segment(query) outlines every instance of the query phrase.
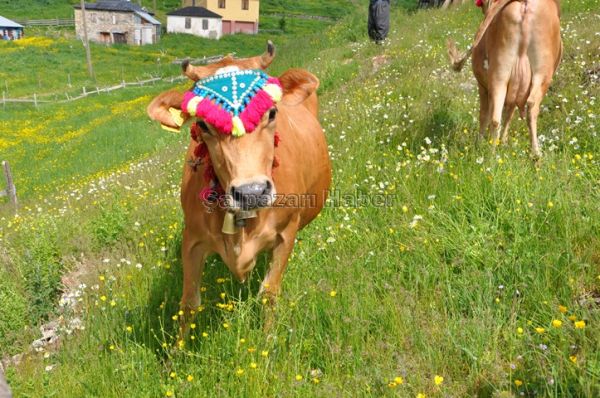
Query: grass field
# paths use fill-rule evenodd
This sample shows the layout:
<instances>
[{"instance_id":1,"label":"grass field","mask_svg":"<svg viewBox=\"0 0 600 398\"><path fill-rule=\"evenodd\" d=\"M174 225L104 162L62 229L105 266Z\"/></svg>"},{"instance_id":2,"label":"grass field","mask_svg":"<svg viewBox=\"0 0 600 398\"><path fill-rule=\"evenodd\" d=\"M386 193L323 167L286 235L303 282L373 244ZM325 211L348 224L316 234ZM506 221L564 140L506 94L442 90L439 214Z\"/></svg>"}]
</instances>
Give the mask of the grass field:
<instances>
[{"instance_id":1,"label":"grass field","mask_svg":"<svg viewBox=\"0 0 600 398\"><path fill-rule=\"evenodd\" d=\"M181 284L179 253L181 217L177 195L186 137L166 134L145 119L144 104L167 85L126 90L85 100L73 107L8 108L1 116L0 157L12 160L24 203L18 218L5 209L0 227L0 353L8 356L23 352L40 334L36 327L47 319L60 319L62 345L25 357L19 365L8 367L7 376L16 396L147 396L290 397L359 396L372 397L555 396L592 397L600 395L599 311L600 281L600 182L598 126L600 84L595 69L600 62L597 0L564 2L562 21L565 55L540 119L544 158L537 166L530 161L525 123L515 121L510 144L493 154L487 144L475 145L477 110L476 87L471 73L451 74L445 56L445 39L452 35L465 49L481 17L473 6L451 11L395 12L390 41L380 48L364 39L364 14L351 15L323 33L283 42L271 73L276 75L289 66L304 66L321 78L321 119L327 135L334 167L333 192L361 196L387 194L389 206L341 206L334 194L328 209L301 234L284 280L275 329L268 335L262 331L263 305L256 288L264 269L264 258L247 286L234 282L218 258L209 260L202 288L203 307L190 340L181 348L175 341ZM115 57L132 58L127 49L115 48ZM261 50L258 40L247 52Z\"/></svg>"}]
</instances>

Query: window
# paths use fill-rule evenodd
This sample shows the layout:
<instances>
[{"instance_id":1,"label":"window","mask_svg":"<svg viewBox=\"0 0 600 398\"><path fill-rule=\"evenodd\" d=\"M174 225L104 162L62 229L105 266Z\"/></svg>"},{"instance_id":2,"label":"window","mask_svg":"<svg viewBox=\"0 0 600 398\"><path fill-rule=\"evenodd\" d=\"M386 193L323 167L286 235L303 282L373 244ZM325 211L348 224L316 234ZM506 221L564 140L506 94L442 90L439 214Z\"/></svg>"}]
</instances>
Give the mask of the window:
<instances>
[{"instance_id":1,"label":"window","mask_svg":"<svg viewBox=\"0 0 600 398\"><path fill-rule=\"evenodd\" d=\"M202 22L202 29L204 30L208 30L209 28L209 23L208 19L203 19Z\"/></svg>"},{"instance_id":2,"label":"window","mask_svg":"<svg viewBox=\"0 0 600 398\"><path fill-rule=\"evenodd\" d=\"M191 27L191 19L190 17L186 17L185 20L185 29L190 29Z\"/></svg>"},{"instance_id":3,"label":"window","mask_svg":"<svg viewBox=\"0 0 600 398\"><path fill-rule=\"evenodd\" d=\"M249 10L249 0L242 0L242 10Z\"/></svg>"},{"instance_id":4,"label":"window","mask_svg":"<svg viewBox=\"0 0 600 398\"><path fill-rule=\"evenodd\" d=\"M226 8L226 0L219 0L218 5L219 8L224 9Z\"/></svg>"},{"instance_id":5,"label":"window","mask_svg":"<svg viewBox=\"0 0 600 398\"><path fill-rule=\"evenodd\" d=\"M116 15L113 14L112 17L112 23L115 24L117 23L117 20Z\"/></svg>"}]
</instances>

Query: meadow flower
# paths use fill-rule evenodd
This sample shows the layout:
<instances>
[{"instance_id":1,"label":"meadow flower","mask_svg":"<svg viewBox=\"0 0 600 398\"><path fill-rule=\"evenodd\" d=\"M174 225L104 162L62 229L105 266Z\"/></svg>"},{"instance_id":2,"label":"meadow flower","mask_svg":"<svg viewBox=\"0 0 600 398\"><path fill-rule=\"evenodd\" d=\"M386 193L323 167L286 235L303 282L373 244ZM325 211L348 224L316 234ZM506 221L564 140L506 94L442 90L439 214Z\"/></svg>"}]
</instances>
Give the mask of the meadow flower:
<instances>
[{"instance_id":1,"label":"meadow flower","mask_svg":"<svg viewBox=\"0 0 600 398\"><path fill-rule=\"evenodd\" d=\"M522 327L518 327L517 329L517 333L519 334L523 334L524 331Z\"/></svg>"},{"instance_id":2,"label":"meadow flower","mask_svg":"<svg viewBox=\"0 0 600 398\"><path fill-rule=\"evenodd\" d=\"M562 325L562 321L556 319L552 321L552 326L556 328L560 328Z\"/></svg>"},{"instance_id":3,"label":"meadow flower","mask_svg":"<svg viewBox=\"0 0 600 398\"><path fill-rule=\"evenodd\" d=\"M186 379L187 379L188 382L192 382L194 379L193 375L188 375Z\"/></svg>"},{"instance_id":4,"label":"meadow flower","mask_svg":"<svg viewBox=\"0 0 600 398\"><path fill-rule=\"evenodd\" d=\"M393 381L398 385L400 385L404 383L404 381L402 377L400 376L396 376L398 377L395 377Z\"/></svg>"},{"instance_id":5,"label":"meadow flower","mask_svg":"<svg viewBox=\"0 0 600 398\"><path fill-rule=\"evenodd\" d=\"M296 382L297 381L301 381L303 380L303 376L299 374L298 373L295 377Z\"/></svg>"},{"instance_id":6,"label":"meadow flower","mask_svg":"<svg viewBox=\"0 0 600 398\"><path fill-rule=\"evenodd\" d=\"M517 386L515 387L519 387L524 383L521 380L517 379L514 382L514 384Z\"/></svg>"},{"instance_id":7,"label":"meadow flower","mask_svg":"<svg viewBox=\"0 0 600 398\"><path fill-rule=\"evenodd\" d=\"M569 355L569 360L573 363L577 363L577 357L575 355L571 355L570 357Z\"/></svg>"},{"instance_id":8,"label":"meadow flower","mask_svg":"<svg viewBox=\"0 0 600 398\"><path fill-rule=\"evenodd\" d=\"M443 383L444 379L444 377L437 375L434 377L434 381L435 385L441 385Z\"/></svg>"},{"instance_id":9,"label":"meadow flower","mask_svg":"<svg viewBox=\"0 0 600 398\"><path fill-rule=\"evenodd\" d=\"M426 395L423 393L418 393L416 396L416 398L426 398Z\"/></svg>"},{"instance_id":10,"label":"meadow flower","mask_svg":"<svg viewBox=\"0 0 600 398\"><path fill-rule=\"evenodd\" d=\"M312 381L314 384L318 384L320 383L320 379L316 377L314 377L313 379L312 377Z\"/></svg>"},{"instance_id":11,"label":"meadow flower","mask_svg":"<svg viewBox=\"0 0 600 398\"><path fill-rule=\"evenodd\" d=\"M257 367L257 363L253 362L251 362L249 366L251 369L256 369Z\"/></svg>"},{"instance_id":12,"label":"meadow flower","mask_svg":"<svg viewBox=\"0 0 600 398\"><path fill-rule=\"evenodd\" d=\"M567 312L568 310L568 308L566 306L560 305L558 307L559 312L563 313L563 314Z\"/></svg>"},{"instance_id":13,"label":"meadow flower","mask_svg":"<svg viewBox=\"0 0 600 398\"><path fill-rule=\"evenodd\" d=\"M263 350L265 351L261 351L261 356L266 357L269 355L269 351Z\"/></svg>"},{"instance_id":14,"label":"meadow flower","mask_svg":"<svg viewBox=\"0 0 600 398\"><path fill-rule=\"evenodd\" d=\"M584 329L586 325L586 324L584 320L582 320L574 322L574 325L576 329Z\"/></svg>"},{"instance_id":15,"label":"meadow flower","mask_svg":"<svg viewBox=\"0 0 600 398\"><path fill-rule=\"evenodd\" d=\"M535 329L537 333L541 334L545 333L545 328L540 327L536 327Z\"/></svg>"},{"instance_id":16,"label":"meadow flower","mask_svg":"<svg viewBox=\"0 0 600 398\"><path fill-rule=\"evenodd\" d=\"M242 376L245 372L244 369L240 368L239 367L236 371L236 375L238 376Z\"/></svg>"},{"instance_id":17,"label":"meadow flower","mask_svg":"<svg viewBox=\"0 0 600 398\"><path fill-rule=\"evenodd\" d=\"M334 297L338 294L337 293L335 290L331 290L329 294L331 298L332 297Z\"/></svg>"}]
</instances>

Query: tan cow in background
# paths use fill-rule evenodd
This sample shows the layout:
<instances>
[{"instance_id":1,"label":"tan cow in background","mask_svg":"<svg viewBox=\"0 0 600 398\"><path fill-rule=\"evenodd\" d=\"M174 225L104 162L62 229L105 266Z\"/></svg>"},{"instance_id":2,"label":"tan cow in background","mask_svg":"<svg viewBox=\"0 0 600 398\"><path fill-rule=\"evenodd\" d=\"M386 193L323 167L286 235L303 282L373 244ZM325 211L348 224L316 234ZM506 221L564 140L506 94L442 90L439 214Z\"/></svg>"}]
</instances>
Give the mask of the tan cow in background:
<instances>
[{"instance_id":1,"label":"tan cow in background","mask_svg":"<svg viewBox=\"0 0 600 398\"><path fill-rule=\"evenodd\" d=\"M448 43L450 57L455 71L460 71L468 57L472 54L473 71L478 82L480 101L480 137L490 126L493 145L498 145L501 139L503 143L507 143L509 126L516 107L518 107L523 118L527 111L527 120L530 133L531 149L535 158L541 156L537 135L537 121L542 100L548 89L562 56L562 43L560 35L559 4L554 0L484 0L483 7L485 18L479 28L473 45L465 55L460 57L454 44L450 39Z\"/></svg>"}]
</instances>

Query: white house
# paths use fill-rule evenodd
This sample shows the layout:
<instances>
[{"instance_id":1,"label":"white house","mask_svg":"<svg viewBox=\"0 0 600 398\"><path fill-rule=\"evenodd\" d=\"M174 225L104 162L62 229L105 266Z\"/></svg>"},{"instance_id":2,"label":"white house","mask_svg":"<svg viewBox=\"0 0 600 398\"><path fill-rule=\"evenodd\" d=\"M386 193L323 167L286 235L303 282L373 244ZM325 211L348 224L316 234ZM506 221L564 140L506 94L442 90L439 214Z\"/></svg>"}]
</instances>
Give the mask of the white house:
<instances>
[{"instance_id":1,"label":"white house","mask_svg":"<svg viewBox=\"0 0 600 398\"><path fill-rule=\"evenodd\" d=\"M184 33L212 39L219 39L222 35L222 17L219 15L203 7L186 7L171 12L167 14L167 33Z\"/></svg>"}]
</instances>

